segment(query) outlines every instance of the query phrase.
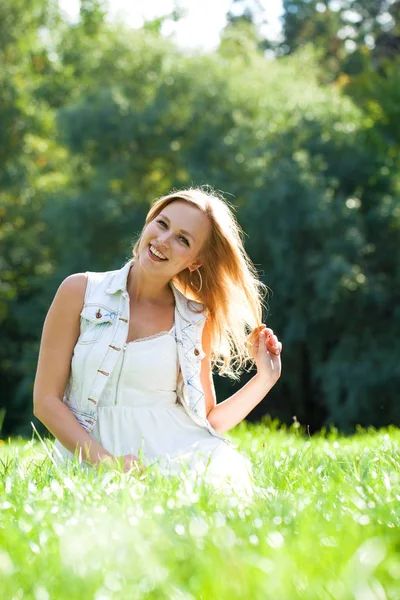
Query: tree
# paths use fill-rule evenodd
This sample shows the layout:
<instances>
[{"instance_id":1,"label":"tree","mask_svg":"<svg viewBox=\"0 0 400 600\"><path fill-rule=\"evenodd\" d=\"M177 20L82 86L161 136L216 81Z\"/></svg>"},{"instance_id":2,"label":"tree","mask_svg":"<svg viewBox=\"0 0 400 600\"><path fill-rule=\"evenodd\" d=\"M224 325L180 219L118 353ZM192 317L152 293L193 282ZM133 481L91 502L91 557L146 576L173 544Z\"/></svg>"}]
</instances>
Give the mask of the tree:
<instances>
[{"instance_id":1,"label":"tree","mask_svg":"<svg viewBox=\"0 0 400 600\"><path fill-rule=\"evenodd\" d=\"M399 0L392 1L388 0L334 0L327 2L316 0L283 0L284 14L284 39L277 53L290 54L311 41L321 51L323 62L328 71L325 75L325 82L336 79L342 71L351 74L360 72L365 61L365 53L370 54L375 67L378 68L383 57L392 57L399 52Z\"/></svg>"}]
</instances>

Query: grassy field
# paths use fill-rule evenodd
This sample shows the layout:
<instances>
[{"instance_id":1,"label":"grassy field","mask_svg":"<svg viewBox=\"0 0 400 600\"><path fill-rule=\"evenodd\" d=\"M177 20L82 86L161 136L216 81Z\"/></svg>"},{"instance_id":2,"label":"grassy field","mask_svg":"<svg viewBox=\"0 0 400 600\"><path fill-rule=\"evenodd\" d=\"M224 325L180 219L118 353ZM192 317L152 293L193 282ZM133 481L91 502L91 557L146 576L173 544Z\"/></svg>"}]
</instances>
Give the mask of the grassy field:
<instances>
[{"instance_id":1,"label":"grassy field","mask_svg":"<svg viewBox=\"0 0 400 600\"><path fill-rule=\"evenodd\" d=\"M342 437L333 432L310 438L294 426L288 431L267 421L256 426L243 423L227 435L253 463L257 490L252 500L217 490L203 480L194 481L184 477L163 478L155 473L125 474L110 469L85 475L74 465L62 470L54 466L46 454L51 442L6 440L0 447L0 599L68 600L161 599L169 600L248 599L293 600L297 599L368 600L400 599L400 429L361 431L352 437Z\"/></svg>"}]
</instances>

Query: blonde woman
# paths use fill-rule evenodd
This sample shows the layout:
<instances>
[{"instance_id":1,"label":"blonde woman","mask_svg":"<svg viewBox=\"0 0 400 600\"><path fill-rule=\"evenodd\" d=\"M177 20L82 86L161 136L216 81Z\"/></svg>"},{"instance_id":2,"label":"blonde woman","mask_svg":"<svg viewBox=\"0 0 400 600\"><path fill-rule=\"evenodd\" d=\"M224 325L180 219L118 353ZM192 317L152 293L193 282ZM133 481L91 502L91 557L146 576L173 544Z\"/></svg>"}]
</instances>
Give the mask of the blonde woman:
<instances>
[{"instance_id":1,"label":"blonde woman","mask_svg":"<svg viewBox=\"0 0 400 600\"><path fill-rule=\"evenodd\" d=\"M274 333L261 322L264 287L243 247L242 233L230 207L223 197L200 188L172 192L151 205L142 231L132 250L132 258L119 269L100 273L89 272L70 275L61 284L50 307L44 323L34 390L34 414L55 437L54 456L59 463L78 455L82 466L93 467L101 462L142 471L155 463L166 473L176 472L183 463L193 469L206 468L206 476L249 486L254 482L250 463L223 434L241 422L264 397L280 377L282 345ZM212 375L212 370L235 379L248 362L256 366L256 374L234 395L217 404Z\"/></svg>"}]
</instances>

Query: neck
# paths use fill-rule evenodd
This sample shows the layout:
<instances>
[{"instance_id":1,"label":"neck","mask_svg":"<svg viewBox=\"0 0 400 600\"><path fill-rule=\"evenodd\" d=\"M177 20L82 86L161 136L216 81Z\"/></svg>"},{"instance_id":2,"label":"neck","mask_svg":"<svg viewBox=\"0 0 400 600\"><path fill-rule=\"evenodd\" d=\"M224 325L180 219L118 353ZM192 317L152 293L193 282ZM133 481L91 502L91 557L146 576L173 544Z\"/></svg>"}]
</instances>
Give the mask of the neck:
<instances>
[{"instance_id":1,"label":"neck","mask_svg":"<svg viewBox=\"0 0 400 600\"><path fill-rule=\"evenodd\" d=\"M164 280L158 276L153 276L143 269L138 261L135 260L132 265L128 275L127 286L127 290L131 298L136 301L140 301L152 303L159 303L171 301L171 297L173 300L173 293L169 285L169 280Z\"/></svg>"}]
</instances>

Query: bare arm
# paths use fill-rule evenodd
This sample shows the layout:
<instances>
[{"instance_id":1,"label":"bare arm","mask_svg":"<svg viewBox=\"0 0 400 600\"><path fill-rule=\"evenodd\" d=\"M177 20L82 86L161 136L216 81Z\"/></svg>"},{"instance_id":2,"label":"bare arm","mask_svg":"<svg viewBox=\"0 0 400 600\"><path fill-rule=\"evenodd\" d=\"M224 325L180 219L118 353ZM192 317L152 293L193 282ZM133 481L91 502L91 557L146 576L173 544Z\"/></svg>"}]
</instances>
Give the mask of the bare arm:
<instances>
[{"instance_id":1,"label":"bare arm","mask_svg":"<svg viewBox=\"0 0 400 600\"><path fill-rule=\"evenodd\" d=\"M84 429L62 400L70 372L73 351L80 332L80 315L83 305L88 276L83 273L77 273L69 276L63 281L58 290L49 309L44 323L34 386L33 413L59 441L68 450L73 453L81 448L82 454L82 459L92 464L96 464L107 457L113 458L111 454L91 437L89 433Z\"/></svg>"},{"instance_id":2,"label":"bare arm","mask_svg":"<svg viewBox=\"0 0 400 600\"><path fill-rule=\"evenodd\" d=\"M208 419L211 425L218 433L222 434L231 429L241 422L263 399L273 386L275 382L263 380L257 373L239 390L227 399L215 406L208 415Z\"/></svg>"},{"instance_id":3,"label":"bare arm","mask_svg":"<svg viewBox=\"0 0 400 600\"><path fill-rule=\"evenodd\" d=\"M251 335L250 339L255 340L254 351L251 352L252 356L257 356L257 373L238 391L222 402L217 404L213 382L210 357L211 343L209 326L206 322L203 330L202 345L206 355L202 360L200 377L205 397L207 418L212 427L220 434L227 432L238 424L260 403L275 384L280 375L280 368L273 372L270 367L266 369L260 369L263 361L269 366L272 357L274 362L280 363L278 348L279 341L272 338L265 343L265 338L261 344L258 338L259 328L255 329ZM270 329L265 329L267 333L274 332Z\"/></svg>"}]
</instances>

